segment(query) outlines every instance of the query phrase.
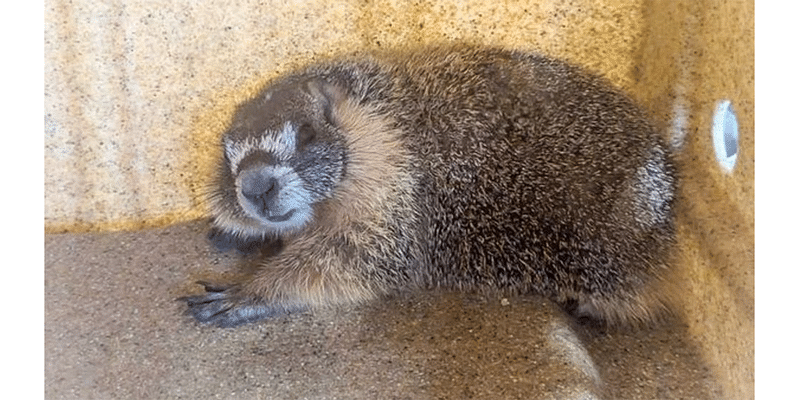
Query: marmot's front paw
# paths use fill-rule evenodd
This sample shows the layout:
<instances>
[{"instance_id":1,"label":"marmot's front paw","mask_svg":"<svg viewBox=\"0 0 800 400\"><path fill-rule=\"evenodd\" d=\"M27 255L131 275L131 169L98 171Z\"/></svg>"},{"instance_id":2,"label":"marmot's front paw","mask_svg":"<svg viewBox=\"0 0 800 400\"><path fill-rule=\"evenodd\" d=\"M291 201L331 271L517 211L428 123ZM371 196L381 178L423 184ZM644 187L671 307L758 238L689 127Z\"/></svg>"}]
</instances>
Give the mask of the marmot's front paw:
<instances>
[{"instance_id":1,"label":"marmot's front paw","mask_svg":"<svg viewBox=\"0 0 800 400\"><path fill-rule=\"evenodd\" d=\"M207 236L209 240L216 249L222 252L226 252L230 250L234 249L243 254L251 254L258 250L258 248L264 244L265 240L261 239L242 238L225 232L217 228L211 228Z\"/></svg>"},{"instance_id":2,"label":"marmot's front paw","mask_svg":"<svg viewBox=\"0 0 800 400\"><path fill-rule=\"evenodd\" d=\"M200 322L225 327L232 327L264 319L286 314L292 311L283 306L264 303L241 295L239 286L222 286L204 282L197 282L205 287L206 293L199 295L182 297L178 299L187 303L189 313Z\"/></svg>"}]
</instances>

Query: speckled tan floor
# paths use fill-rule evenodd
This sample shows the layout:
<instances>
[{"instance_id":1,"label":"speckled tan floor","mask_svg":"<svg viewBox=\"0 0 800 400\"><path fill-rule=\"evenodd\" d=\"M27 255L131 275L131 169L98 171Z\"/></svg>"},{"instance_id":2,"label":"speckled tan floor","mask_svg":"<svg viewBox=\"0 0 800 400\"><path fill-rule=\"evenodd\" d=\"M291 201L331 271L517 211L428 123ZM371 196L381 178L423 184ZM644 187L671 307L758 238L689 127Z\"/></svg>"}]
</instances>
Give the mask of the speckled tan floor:
<instances>
[{"instance_id":1,"label":"speckled tan floor","mask_svg":"<svg viewBox=\"0 0 800 400\"><path fill-rule=\"evenodd\" d=\"M223 329L199 325L183 313L183 305L174 298L201 289L192 282L198 278L233 272L238 256L218 254L205 241L205 224L198 222L159 229L128 233L47 235L45 242L46 265L45 392L47 399L113 399L135 398L208 399L215 398L248 399L515 399L713 399L721 397L706 367L699 362L697 350L686 340L686 326L674 320L642 331L599 332L592 327L577 327L549 302L535 297L511 297L505 305L497 298L451 293L404 293L355 308L303 313L234 329Z\"/></svg>"}]
</instances>

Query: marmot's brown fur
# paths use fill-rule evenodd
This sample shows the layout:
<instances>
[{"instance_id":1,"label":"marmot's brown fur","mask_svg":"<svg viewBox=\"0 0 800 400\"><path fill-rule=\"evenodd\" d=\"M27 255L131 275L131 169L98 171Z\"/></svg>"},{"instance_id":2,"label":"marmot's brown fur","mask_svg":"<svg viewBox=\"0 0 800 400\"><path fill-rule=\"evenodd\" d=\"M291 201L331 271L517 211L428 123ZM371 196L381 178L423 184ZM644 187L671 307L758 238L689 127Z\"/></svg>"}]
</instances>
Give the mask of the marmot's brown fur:
<instances>
[{"instance_id":1,"label":"marmot's brown fur","mask_svg":"<svg viewBox=\"0 0 800 400\"><path fill-rule=\"evenodd\" d=\"M672 202L676 181L670 149L632 101L605 81L571 65L536 54L488 48L459 47L357 55L321 63L275 80L253 99L241 105L222 140L223 154L210 198L213 216L212 238L220 248L252 249L266 243L280 243L281 251L264 258L260 270L248 281L230 286L206 285L206 294L183 298L197 320L228 327L310 307L361 302L409 285L467 290L495 290L505 293L539 293L563 304L572 304L577 313L613 323L648 320L661 306L651 287L665 267L674 237Z\"/></svg>"}]
</instances>

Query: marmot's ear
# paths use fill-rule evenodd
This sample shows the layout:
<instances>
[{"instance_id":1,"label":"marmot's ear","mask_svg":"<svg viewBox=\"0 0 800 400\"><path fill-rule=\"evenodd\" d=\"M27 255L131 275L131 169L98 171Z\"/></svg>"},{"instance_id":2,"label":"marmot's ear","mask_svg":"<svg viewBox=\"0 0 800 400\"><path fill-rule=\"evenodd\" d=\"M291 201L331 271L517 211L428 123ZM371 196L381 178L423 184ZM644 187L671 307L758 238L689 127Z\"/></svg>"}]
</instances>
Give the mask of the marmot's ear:
<instances>
[{"instance_id":1,"label":"marmot's ear","mask_svg":"<svg viewBox=\"0 0 800 400\"><path fill-rule=\"evenodd\" d=\"M344 89L334 84L321 79L314 79L307 82L306 87L309 93L317 103L321 105L325 117L328 122L332 124L336 124L336 120L334 117L334 112L341 103L345 101L346 94Z\"/></svg>"}]
</instances>

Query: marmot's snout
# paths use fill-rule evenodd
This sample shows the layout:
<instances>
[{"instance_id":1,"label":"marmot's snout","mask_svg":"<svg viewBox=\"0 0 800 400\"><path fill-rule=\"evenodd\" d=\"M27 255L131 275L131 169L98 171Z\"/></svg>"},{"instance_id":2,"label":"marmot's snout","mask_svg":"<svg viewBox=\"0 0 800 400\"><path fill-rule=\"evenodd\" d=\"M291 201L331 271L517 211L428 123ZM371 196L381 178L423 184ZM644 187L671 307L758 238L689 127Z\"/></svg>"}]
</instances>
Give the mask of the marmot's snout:
<instances>
[{"instance_id":1,"label":"marmot's snout","mask_svg":"<svg viewBox=\"0 0 800 400\"><path fill-rule=\"evenodd\" d=\"M241 138L236 137L228 139L225 143L227 166L223 175L230 175L232 184L229 189L235 196L235 208L242 211L241 217L257 230L278 233L301 228L310 217L313 194L307 188L306 180L300 175L294 164L298 156L296 148L296 130L293 124L287 124L281 129L265 129L261 135Z\"/></svg>"},{"instance_id":2,"label":"marmot's snout","mask_svg":"<svg viewBox=\"0 0 800 400\"><path fill-rule=\"evenodd\" d=\"M281 206L278 200L278 195L281 189L277 179L267 170L262 168L244 171L239 178L241 188L241 192L248 204L244 204L243 207L252 208L262 217L266 218L274 222L279 222L289 217L284 218L280 213Z\"/></svg>"},{"instance_id":3,"label":"marmot's snout","mask_svg":"<svg viewBox=\"0 0 800 400\"><path fill-rule=\"evenodd\" d=\"M274 158L267 153L256 152L252 155L247 157L240 165L237 180L237 191L241 193L242 209L252 210L260 218L268 219L274 222L287 219L286 213L282 213L279 194L282 189L275 172Z\"/></svg>"}]
</instances>

